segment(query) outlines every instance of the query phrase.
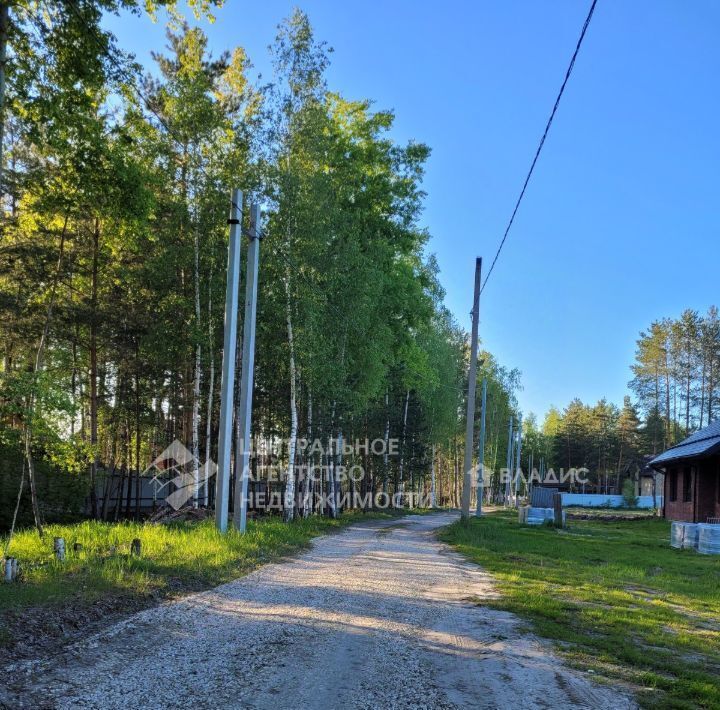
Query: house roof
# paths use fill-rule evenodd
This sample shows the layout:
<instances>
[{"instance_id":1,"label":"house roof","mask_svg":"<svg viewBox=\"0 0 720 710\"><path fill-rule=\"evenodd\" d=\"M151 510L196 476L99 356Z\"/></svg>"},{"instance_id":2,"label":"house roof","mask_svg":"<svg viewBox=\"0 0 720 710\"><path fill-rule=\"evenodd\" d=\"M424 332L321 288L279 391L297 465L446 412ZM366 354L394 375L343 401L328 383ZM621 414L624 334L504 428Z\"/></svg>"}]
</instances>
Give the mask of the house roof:
<instances>
[{"instance_id":1,"label":"house roof","mask_svg":"<svg viewBox=\"0 0 720 710\"><path fill-rule=\"evenodd\" d=\"M649 465L653 466L664 465L669 462L683 459L702 458L720 451L720 419L706 427L694 433L678 444L670 448L650 461Z\"/></svg>"}]
</instances>

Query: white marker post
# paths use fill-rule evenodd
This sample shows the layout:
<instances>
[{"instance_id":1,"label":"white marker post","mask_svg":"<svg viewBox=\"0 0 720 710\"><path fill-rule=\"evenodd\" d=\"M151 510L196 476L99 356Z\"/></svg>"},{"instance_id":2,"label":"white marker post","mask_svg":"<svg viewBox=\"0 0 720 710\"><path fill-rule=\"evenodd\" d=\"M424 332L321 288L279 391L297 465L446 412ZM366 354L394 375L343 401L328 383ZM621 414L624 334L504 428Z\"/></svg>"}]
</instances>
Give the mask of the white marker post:
<instances>
[{"instance_id":1,"label":"white marker post","mask_svg":"<svg viewBox=\"0 0 720 710\"><path fill-rule=\"evenodd\" d=\"M223 351L218 453L218 468L216 482L215 515L217 529L221 532L226 532L228 523L230 476L233 421L233 401L237 336L238 297L240 282L240 243L242 212L242 191L235 188L232 192L229 224L230 228L229 240Z\"/></svg>"}]
</instances>

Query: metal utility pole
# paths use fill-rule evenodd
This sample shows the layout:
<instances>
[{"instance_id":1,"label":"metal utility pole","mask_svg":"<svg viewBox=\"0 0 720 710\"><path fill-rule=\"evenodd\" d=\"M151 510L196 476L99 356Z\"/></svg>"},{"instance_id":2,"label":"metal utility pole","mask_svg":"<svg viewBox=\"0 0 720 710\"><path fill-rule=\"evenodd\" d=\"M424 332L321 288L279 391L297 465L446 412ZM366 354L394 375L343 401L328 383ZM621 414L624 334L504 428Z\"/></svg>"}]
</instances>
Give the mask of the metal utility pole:
<instances>
[{"instance_id":1,"label":"metal utility pole","mask_svg":"<svg viewBox=\"0 0 720 710\"><path fill-rule=\"evenodd\" d=\"M218 467L216 481L215 512L216 526L220 532L226 532L228 523L229 495L233 422L233 405L237 335L238 297L240 282L240 247L242 210L242 191L234 189L231 195L230 217L228 221L230 227L227 274L221 390L218 455Z\"/></svg>"},{"instance_id":2,"label":"metal utility pole","mask_svg":"<svg viewBox=\"0 0 720 710\"><path fill-rule=\"evenodd\" d=\"M252 404L254 377L254 364L259 252L259 205L253 205L250 209L250 228L248 239L244 324L240 398L237 414L239 423L236 450L240 454L235 470L240 473L241 481L236 481L234 495L233 524L241 533L245 533L247 520L247 502L250 464Z\"/></svg>"},{"instance_id":3,"label":"metal utility pole","mask_svg":"<svg viewBox=\"0 0 720 710\"><path fill-rule=\"evenodd\" d=\"M506 476L504 496L504 505L507 506L509 500L510 490L510 478L512 470L513 433L513 417L511 416L509 420L508 441L506 463Z\"/></svg>"},{"instance_id":4,"label":"metal utility pole","mask_svg":"<svg viewBox=\"0 0 720 710\"><path fill-rule=\"evenodd\" d=\"M476 385L479 317L479 303L481 284L482 257L476 258L471 338L471 354L468 381L468 388L466 418L466 427L464 457L464 471L462 501L461 517L465 519L469 518L472 488L472 464Z\"/></svg>"},{"instance_id":5,"label":"metal utility pole","mask_svg":"<svg viewBox=\"0 0 720 710\"><path fill-rule=\"evenodd\" d=\"M487 390L487 378L484 378L482 384L481 407L481 416L480 433L478 451L478 466L477 489L476 517L482 517L482 499L484 491L484 455L486 427L486 412Z\"/></svg>"},{"instance_id":6,"label":"metal utility pole","mask_svg":"<svg viewBox=\"0 0 720 710\"><path fill-rule=\"evenodd\" d=\"M519 479L522 470L521 465L522 437L522 416L520 416L518 424L517 441L517 454L514 468L515 472L514 499L514 504L517 509L518 505Z\"/></svg>"},{"instance_id":7,"label":"metal utility pole","mask_svg":"<svg viewBox=\"0 0 720 710\"><path fill-rule=\"evenodd\" d=\"M534 450L531 450L529 457L529 464L528 471L529 469L528 488L528 504L531 504L534 479Z\"/></svg>"}]
</instances>

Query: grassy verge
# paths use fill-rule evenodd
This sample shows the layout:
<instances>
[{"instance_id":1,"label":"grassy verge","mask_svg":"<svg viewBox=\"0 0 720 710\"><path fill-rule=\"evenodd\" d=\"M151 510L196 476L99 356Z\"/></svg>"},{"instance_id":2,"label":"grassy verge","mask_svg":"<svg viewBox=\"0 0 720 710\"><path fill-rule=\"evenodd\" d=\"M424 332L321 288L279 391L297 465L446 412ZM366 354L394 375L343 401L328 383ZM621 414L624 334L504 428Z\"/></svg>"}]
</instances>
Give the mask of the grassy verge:
<instances>
[{"instance_id":1,"label":"grassy verge","mask_svg":"<svg viewBox=\"0 0 720 710\"><path fill-rule=\"evenodd\" d=\"M720 559L669 548L669 523L659 519L604 522L596 521L572 521L566 530L518 526L515 514L503 512L449 526L439 536L495 576L503 596L485 604L515 613L529 620L536 634L555 640L568 661L577 667L595 672L596 676L633 687L642 706L658 708L720 708Z\"/></svg>"},{"instance_id":2,"label":"grassy verge","mask_svg":"<svg viewBox=\"0 0 720 710\"><path fill-rule=\"evenodd\" d=\"M655 517L657 513L652 509L635 509L629 508L607 507L600 508L596 507L591 508L578 506L567 506L565 509L568 516L580 517L590 519L605 519L609 518L618 519L636 520Z\"/></svg>"},{"instance_id":3,"label":"grassy verge","mask_svg":"<svg viewBox=\"0 0 720 710\"><path fill-rule=\"evenodd\" d=\"M286 524L276 518L248 523L248 534L240 535L233 531L224 536L216 532L212 521L164 525L152 524L84 522L80 524L48 526L42 540L34 530L20 531L13 539L9 554L20 560L24 570L22 582L15 584L0 584L0 645L12 645L19 633L27 633L27 624L48 615L48 626L67 623L69 619L94 620L108 609L114 612L131 611L167 597L211 587L238 577L261 565L302 549L315 537L364 519L396 516L389 513L346 513L337 520L315 517ZM53 536L65 537L68 554L64 563L55 562L52 552ZM142 557L130 556L130 544L135 537L142 541ZM73 543L80 543L83 549L74 553ZM0 549L4 549L5 540L0 537Z\"/></svg>"}]
</instances>

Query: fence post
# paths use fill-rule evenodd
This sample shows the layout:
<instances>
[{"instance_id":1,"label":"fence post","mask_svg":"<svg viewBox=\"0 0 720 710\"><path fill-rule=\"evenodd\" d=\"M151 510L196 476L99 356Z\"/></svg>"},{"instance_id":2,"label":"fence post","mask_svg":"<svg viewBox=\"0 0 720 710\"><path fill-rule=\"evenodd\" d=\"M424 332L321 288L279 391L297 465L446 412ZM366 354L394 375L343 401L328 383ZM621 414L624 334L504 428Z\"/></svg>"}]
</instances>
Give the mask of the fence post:
<instances>
[{"instance_id":1,"label":"fence post","mask_svg":"<svg viewBox=\"0 0 720 710\"><path fill-rule=\"evenodd\" d=\"M553 496L554 520L555 526L561 528L563 527L563 520L562 497L562 493L554 493Z\"/></svg>"}]
</instances>

